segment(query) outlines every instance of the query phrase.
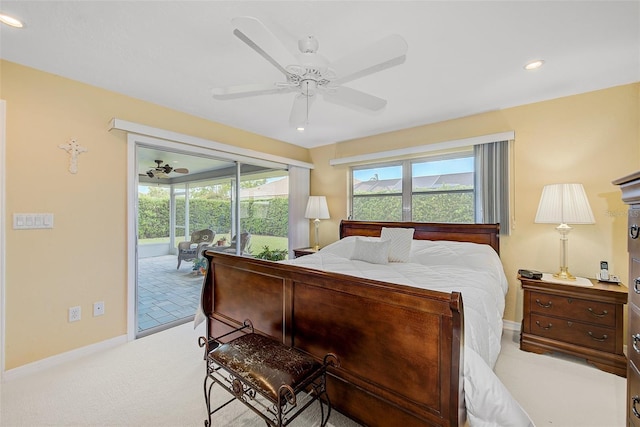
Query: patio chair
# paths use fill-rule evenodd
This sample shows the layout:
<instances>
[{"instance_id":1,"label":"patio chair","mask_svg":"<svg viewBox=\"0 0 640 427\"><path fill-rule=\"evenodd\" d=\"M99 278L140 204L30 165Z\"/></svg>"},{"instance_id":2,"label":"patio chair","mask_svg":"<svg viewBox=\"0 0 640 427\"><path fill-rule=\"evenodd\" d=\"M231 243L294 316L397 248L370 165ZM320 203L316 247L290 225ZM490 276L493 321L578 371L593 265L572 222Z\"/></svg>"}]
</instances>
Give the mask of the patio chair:
<instances>
[{"instance_id":1,"label":"patio chair","mask_svg":"<svg viewBox=\"0 0 640 427\"><path fill-rule=\"evenodd\" d=\"M235 254L237 246L237 235L234 235L231 241L229 246L224 246L212 247L211 250L216 251ZM251 238L251 233L245 232L240 234L240 253L244 254L246 251Z\"/></svg>"},{"instance_id":2,"label":"patio chair","mask_svg":"<svg viewBox=\"0 0 640 427\"><path fill-rule=\"evenodd\" d=\"M209 229L204 229L202 230L194 231L191 235L191 240L178 243L178 262L177 269L179 269L182 261L189 261L200 257L203 250L213 242L216 233Z\"/></svg>"}]
</instances>

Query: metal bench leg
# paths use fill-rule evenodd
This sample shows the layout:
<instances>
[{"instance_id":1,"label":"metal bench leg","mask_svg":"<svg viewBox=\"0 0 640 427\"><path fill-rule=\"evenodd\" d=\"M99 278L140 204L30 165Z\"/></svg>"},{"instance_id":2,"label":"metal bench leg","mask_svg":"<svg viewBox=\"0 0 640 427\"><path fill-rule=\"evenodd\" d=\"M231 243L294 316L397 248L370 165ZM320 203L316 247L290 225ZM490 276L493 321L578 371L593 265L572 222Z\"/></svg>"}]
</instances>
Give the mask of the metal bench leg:
<instances>
[{"instance_id":1,"label":"metal bench leg","mask_svg":"<svg viewBox=\"0 0 640 427\"><path fill-rule=\"evenodd\" d=\"M212 381L210 385L207 388L207 383L209 379L208 373L204 380L204 394L206 407L207 409L208 419L204 421L205 427L211 427L211 391L214 385L215 385L215 381Z\"/></svg>"},{"instance_id":2,"label":"metal bench leg","mask_svg":"<svg viewBox=\"0 0 640 427\"><path fill-rule=\"evenodd\" d=\"M320 386L321 390L317 398L319 402L320 406L321 414L321 427L325 427L329 420L332 408L330 399L328 394L326 390L326 371L322 376L322 381ZM327 412L326 419L324 413L324 407L322 398L322 394L326 398Z\"/></svg>"}]
</instances>

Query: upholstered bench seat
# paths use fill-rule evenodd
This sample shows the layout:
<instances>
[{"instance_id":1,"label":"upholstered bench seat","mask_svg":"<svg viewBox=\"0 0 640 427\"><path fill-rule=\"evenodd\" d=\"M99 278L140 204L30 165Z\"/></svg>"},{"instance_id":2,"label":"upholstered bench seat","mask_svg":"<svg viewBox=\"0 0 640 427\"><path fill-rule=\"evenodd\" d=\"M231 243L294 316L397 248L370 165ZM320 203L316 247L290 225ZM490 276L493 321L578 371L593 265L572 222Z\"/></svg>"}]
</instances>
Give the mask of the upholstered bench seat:
<instances>
[{"instance_id":1,"label":"upholstered bench seat","mask_svg":"<svg viewBox=\"0 0 640 427\"><path fill-rule=\"evenodd\" d=\"M266 421L267 425L278 427L286 426L316 400L320 402L321 416L320 425L325 427L331 412L331 404L326 391L326 371L328 365L339 366L336 355L327 354L321 363L308 354L268 337L253 332L253 326L249 320L243 326L220 337L207 339L200 337L200 346L206 347L207 373L204 384L205 398L208 414L205 426L212 426L212 415L236 399L246 405ZM235 397L212 410L211 389L217 383ZM221 342L221 338L238 332L249 327L251 331L226 343ZM326 418L323 406L323 399L327 407Z\"/></svg>"},{"instance_id":2,"label":"upholstered bench seat","mask_svg":"<svg viewBox=\"0 0 640 427\"><path fill-rule=\"evenodd\" d=\"M288 385L295 390L300 384L322 368L320 363L296 350L286 346L270 338L255 333L251 333L242 336L218 347L210 353L210 357L218 364L232 371L237 375L241 377L255 389L267 395L276 402L281 385Z\"/></svg>"}]
</instances>

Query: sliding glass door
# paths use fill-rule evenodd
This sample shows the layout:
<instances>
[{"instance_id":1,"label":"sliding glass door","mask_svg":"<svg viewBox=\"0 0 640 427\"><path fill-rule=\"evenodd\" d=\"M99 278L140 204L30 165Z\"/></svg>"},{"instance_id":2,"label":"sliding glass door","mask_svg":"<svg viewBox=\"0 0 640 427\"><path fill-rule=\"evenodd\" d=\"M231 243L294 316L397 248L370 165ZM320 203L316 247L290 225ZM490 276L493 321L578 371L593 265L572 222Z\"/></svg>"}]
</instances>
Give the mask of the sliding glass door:
<instances>
[{"instance_id":1,"label":"sliding glass door","mask_svg":"<svg viewBox=\"0 0 640 427\"><path fill-rule=\"evenodd\" d=\"M205 250L221 251L247 256L258 256L265 248L286 250L288 245L288 172L284 169L269 168L139 145L137 149L138 175L137 212L136 302L135 306L136 338L192 320L198 306L206 264L202 255Z\"/></svg>"}]
</instances>

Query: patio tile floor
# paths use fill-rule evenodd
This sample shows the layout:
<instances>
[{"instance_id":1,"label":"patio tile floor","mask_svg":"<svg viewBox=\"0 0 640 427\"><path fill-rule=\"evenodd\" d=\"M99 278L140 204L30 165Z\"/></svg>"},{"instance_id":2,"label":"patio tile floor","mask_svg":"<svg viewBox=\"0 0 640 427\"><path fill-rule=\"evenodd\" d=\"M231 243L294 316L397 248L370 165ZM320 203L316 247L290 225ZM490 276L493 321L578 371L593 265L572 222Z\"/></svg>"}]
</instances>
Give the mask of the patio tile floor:
<instances>
[{"instance_id":1,"label":"patio tile floor","mask_svg":"<svg viewBox=\"0 0 640 427\"><path fill-rule=\"evenodd\" d=\"M174 255L168 255L155 257L143 258L138 261L138 333L149 329L159 327L165 324L182 320L188 321L193 318L200 300L202 283L204 276L197 276L192 270L192 262L182 262L180 269L176 269L178 258Z\"/></svg>"}]
</instances>

